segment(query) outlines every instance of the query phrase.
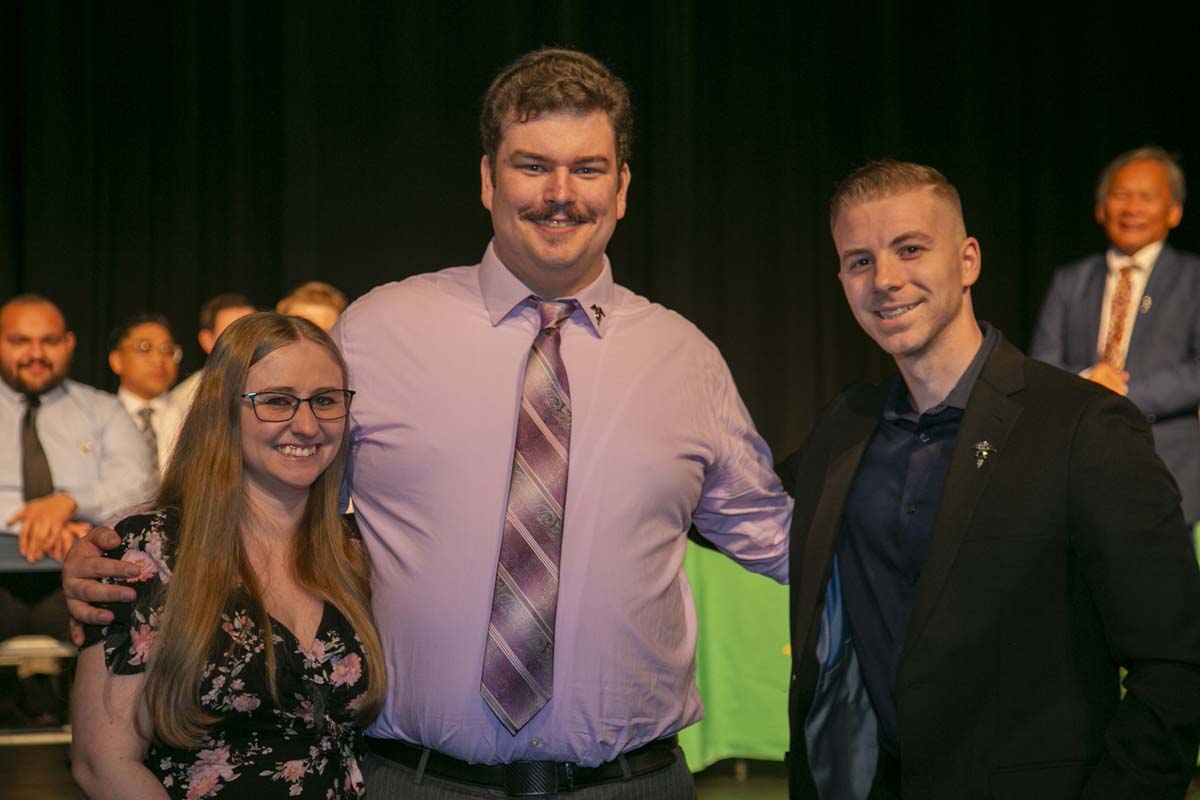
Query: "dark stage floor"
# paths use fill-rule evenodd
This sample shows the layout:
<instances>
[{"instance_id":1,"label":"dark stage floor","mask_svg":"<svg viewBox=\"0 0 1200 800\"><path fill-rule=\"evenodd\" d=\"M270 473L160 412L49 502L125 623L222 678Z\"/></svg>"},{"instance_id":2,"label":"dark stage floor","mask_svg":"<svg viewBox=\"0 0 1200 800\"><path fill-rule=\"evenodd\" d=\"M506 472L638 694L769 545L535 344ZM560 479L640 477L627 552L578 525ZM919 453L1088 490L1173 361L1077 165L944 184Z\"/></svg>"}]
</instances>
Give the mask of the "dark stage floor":
<instances>
[{"instance_id":1,"label":"dark stage floor","mask_svg":"<svg viewBox=\"0 0 1200 800\"><path fill-rule=\"evenodd\" d=\"M0 800L82 800L83 796L75 786L70 777L66 745L0 746L0 775L4 776L0 786ZM732 760L716 764L697 776L698 797L702 800L780 800L786 797L786 775L782 764L767 762L748 762L743 776Z\"/></svg>"},{"instance_id":2,"label":"dark stage floor","mask_svg":"<svg viewBox=\"0 0 1200 800\"><path fill-rule=\"evenodd\" d=\"M82 796L70 778L66 745L38 745L34 746L0 746L0 775L4 776L0 786L0 800L82 800ZM786 797L786 775L782 764L771 762L741 762L723 761L696 775L698 800L781 800ZM1187 800L1200 800L1200 774L1187 794Z\"/></svg>"}]
</instances>

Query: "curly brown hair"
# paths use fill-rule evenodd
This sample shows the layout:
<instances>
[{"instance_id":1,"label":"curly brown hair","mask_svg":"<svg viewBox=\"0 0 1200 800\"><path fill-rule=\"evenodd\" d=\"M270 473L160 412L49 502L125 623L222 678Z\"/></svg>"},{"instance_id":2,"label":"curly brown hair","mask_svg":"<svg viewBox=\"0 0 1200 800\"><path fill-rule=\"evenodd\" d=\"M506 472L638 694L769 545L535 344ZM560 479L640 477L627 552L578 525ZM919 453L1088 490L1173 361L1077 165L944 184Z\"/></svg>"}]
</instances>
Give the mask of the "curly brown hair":
<instances>
[{"instance_id":1,"label":"curly brown hair","mask_svg":"<svg viewBox=\"0 0 1200 800\"><path fill-rule=\"evenodd\" d=\"M514 119L523 123L542 114L558 112L586 113L602 109L607 115L614 131L618 170L630 160L633 140L633 121L632 106L627 85L596 58L578 51L556 48L543 48L523 55L499 73L484 95L480 121L480 130L483 149L493 167L505 126Z\"/></svg>"}]
</instances>

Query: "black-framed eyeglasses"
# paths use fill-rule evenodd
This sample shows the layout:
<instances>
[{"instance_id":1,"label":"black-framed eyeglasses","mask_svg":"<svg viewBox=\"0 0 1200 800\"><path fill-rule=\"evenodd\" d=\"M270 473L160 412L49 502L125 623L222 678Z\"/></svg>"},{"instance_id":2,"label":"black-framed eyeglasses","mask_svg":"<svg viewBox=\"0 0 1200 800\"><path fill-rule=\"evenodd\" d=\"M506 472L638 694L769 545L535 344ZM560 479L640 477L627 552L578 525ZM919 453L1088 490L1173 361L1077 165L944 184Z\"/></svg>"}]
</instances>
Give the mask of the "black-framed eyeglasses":
<instances>
[{"instance_id":1,"label":"black-framed eyeglasses","mask_svg":"<svg viewBox=\"0 0 1200 800\"><path fill-rule=\"evenodd\" d=\"M270 422L283 422L293 419L301 403L308 403L315 418L323 420L335 420L347 417L355 391L346 389L334 389L317 393L307 398L301 398L289 393L275 391L246 393L241 396L250 401L256 417L259 421Z\"/></svg>"},{"instance_id":2,"label":"black-framed eyeglasses","mask_svg":"<svg viewBox=\"0 0 1200 800\"><path fill-rule=\"evenodd\" d=\"M156 352L169 358L177 364L182 360L183 352L182 347L173 343L164 343L157 346L153 345L149 340L141 339L128 345L128 349L140 355L147 355Z\"/></svg>"}]
</instances>

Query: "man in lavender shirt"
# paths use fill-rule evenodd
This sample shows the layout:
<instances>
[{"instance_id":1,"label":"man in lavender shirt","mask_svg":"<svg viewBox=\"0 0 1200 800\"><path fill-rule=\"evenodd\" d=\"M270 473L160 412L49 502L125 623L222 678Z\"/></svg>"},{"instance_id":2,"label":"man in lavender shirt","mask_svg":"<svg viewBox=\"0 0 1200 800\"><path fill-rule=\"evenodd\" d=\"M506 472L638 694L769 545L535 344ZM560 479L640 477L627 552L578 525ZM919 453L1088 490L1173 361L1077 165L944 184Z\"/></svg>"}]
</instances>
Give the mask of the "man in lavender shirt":
<instances>
[{"instance_id":1,"label":"man in lavender shirt","mask_svg":"<svg viewBox=\"0 0 1200 800\"><path fill-rule=\"evenodd\" d=\"M790 505L718 350L686 319L615 284L604 249L626 207L632 122L627 89L603 65L581 52L545 49L523 56L495 79L483 102L482 204L491 212L495 234L479 265L446 269L378 287L349 307L332 333L349 363L355 398L346 486L373 563L376 615L388 660L391 687L383 711L368 731L371 751L364 765L372 796L418 798L549 796L569 792L580 798L688 798L695 790L673 735L703 716L694 678L696 615L682 567L689 525L749 569L786 582ZM566 497L553 643L552 697L513 735L480 693L527 357L542 324L531 298L578 302L559 330L570 395L569 489ZM100 600L100 590L74 580L99 561L81 555L70 564L68 593ZM96 618L75 602L77 618Z\"/></svg>"}]
</instances>

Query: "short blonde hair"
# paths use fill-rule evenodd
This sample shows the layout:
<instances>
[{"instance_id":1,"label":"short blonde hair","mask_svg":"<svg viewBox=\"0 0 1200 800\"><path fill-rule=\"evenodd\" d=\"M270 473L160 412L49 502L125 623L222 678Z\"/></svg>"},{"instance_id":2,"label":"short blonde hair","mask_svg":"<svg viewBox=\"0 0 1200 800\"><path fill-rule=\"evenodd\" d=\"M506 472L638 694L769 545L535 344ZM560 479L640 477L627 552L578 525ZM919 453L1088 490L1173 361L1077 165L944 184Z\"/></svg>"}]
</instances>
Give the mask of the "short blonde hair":
<instances>
[{"instance_id":1,"label":"short blonde hair","mask_svg":"<svg viewBox=\"0 0 1200 800\"><path fill-rule=\"evenodd\" d=\"M348 305L345 295L334 286L320 281L308 281L298 287L278 302L275 309L277 313L288 315L292 306L297 303L303 303L326 306L332 308L340 315Z\"/></svg>"},{"instance_id":2,"label":"short blonde hair","mask_svg":"<svg viewBox=\"0 0 1200 800\"><path fill-rule=\"evenodd\" d=\"M958 191L941 172L931 167L911 162L902 162L890 159L870 161L853 171L838 184L829 204L831 229L835 226L840 215L849 208L869 202L885 199L930 186L936 195L947 201L961 222L963 215Z\"/></svg>"}]
</instances>

